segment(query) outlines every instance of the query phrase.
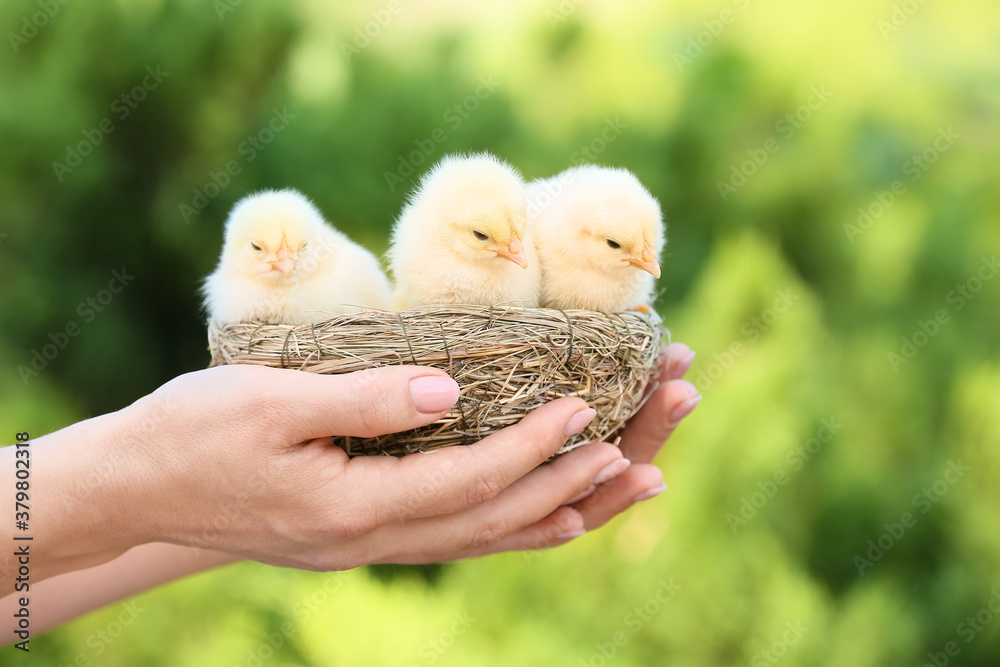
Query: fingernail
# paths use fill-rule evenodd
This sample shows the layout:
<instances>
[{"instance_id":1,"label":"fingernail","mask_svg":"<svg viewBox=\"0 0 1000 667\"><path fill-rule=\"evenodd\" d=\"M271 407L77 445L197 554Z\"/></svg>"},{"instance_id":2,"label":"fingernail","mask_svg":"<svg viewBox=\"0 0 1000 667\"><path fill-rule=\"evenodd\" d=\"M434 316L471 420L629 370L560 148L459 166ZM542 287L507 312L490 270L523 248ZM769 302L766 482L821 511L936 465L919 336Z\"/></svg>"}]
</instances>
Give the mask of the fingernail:
<instances>
[{"instance_id":1,"label":"fingernail","mask_svg":"<svg viewBox=\"0 0 1000 667\"><path fill-rule=\"evenodd\" d=\"M565 428L565 437L570 437L582 431L593 420L596 415L596 409L588 408L575 414L568 422Z\"/></svg>"},{"instance_id":2,"label":"fingernail","mask_svg":"<svg viewBox=\"0 0 1000 667\"><path fill-rule=\"evenodd\" d=\"M459 386L452 378L445 376L422 376L410 381L410 392L415 409L422 413L435 413L447 410L457 402L459 395Z\"/></svg>"},{"instance_id":3,"label":"fingernail","mask_svg":"<svg viewBox=\"0 0 1000 667\"><path fill-rule=\"evenodd\" d=\"M692 350L685 358L682 362L682 365L685 369L685 371L691 367L696 356L696 352Z\"/></svg>"},{"instance_id":4,"label":"fingernail","mask_svg":"<svg viewBox=\"0 0 1000 667\"><path fill-rule=\"evenodd\" d=\"M606 482L618 476L626 469L630 466L630 460L623 458L610 463L595 475L592 482L595 486Z\"/></svg>"},{"instance_id":5,"label":"fingernail","mask_svg":"<svg viewBox=\"0 0 1000 667\"><path fill-rule=\"evenodd\" d=\"M636 503L651 499L657 496L667 489L667 484L662 482L659 486L652 488L641 494L640 494L633 499L633 503Z\"/></svg>"},{"instance_id":6,"label":"fingernail","mask_svg":"<svg viewBox=\"0 0 1000 667\"><path fill-rule=\"evenodd\" d=\"M671 424L676 424L682 419L690 414L702 399L702 395L700 394L696 396L688 399L673 409L669 416L669 420Z\"/></svg>"},{"instance_id":7,"label":"fingernail","mask_svg":"<svg viewBox=\"0 0 1000 667\"><path fill-rule=\"evenodd\" d=\"M563 505L570 505L580 501L588 497L593 494L596 490L596 486L592 484L590 487L571 499L567 501Z\"/></svg>"},{"instance_id":8,"label":"fingernail","mask_svg":"<svg viewBox=\"0 0 1000 667\"><path fill-rule=\"evenodd\" d=\"M557 539L561 540L565 540L572 539L579 537L585 534L587 532L584 530L577 531L573 531L564 533L557 535Z\"/></svg>"}]
</instances>

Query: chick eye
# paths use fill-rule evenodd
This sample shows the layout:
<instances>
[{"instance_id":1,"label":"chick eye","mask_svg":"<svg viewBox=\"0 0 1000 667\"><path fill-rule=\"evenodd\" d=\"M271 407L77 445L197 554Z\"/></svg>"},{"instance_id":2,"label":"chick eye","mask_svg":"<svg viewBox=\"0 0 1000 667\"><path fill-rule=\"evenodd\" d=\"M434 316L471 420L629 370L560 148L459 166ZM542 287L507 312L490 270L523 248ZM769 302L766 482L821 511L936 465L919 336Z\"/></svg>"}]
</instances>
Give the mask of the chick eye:
<instances>
[{"instance_id":1,"label":"chick eye","mask_svg":"<svg viewBox=\"0 0 1000 667\"><path fill-rule=\"evenodd\" d=\"M612 239L606 239L606 243L608 247L614 250L618 250L622 247L620 243Z\"/></svg>"},{"instance_id":2,"label":"chick eye","mask_svg":"<svg viewBox=\"0 0 1000 667\"><path fill-rule=\"evenodd\" d=\"M476 239L481 241L486 241L490 237L486 234L478 230L475 230L472 232Z\"/></svg>"},{"instance_id":3,"label":"chick eye","mask_svg":"<svg viewBox=\"0 0 1000 667\"><path fill-rule=\"evenodd\" d=\"M262 247L255 242L251 240L250 245L253 251L256 252L262 252Z\"/></svg>"},{"instance_id":4,"label":"chick eye","mask_svg":"<svg viewBox=\"0 0 1000 667\"><path fill-rule=\"evenodd\" d=\"M304 241L300 247L300 251L305 249L308 245L308 241Z\"/></svg>"}]
</instances>

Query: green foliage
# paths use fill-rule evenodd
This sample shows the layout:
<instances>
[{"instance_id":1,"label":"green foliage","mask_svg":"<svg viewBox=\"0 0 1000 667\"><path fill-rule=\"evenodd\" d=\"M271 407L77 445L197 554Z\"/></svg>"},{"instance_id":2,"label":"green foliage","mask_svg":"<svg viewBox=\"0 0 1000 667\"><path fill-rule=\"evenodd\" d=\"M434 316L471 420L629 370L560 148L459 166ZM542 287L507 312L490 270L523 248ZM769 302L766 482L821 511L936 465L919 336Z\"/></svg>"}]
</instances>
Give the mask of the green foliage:
<instances>
[{"instance_id":1,"label":"green foliage","mask_svg":"<svg viewBox=\"0 0 1000 667\"><path fill-rule=\"evenodd\" d=\"M40 433L125 405L170 378L208 362L197 288L216 260L225 214L236 199L257 188L295 186L311 197L337 226L379 253L407 191L428 165L447 152L488 149L508 158L531 178L550 175L595 150L594 161L632 168L660 199L671 223L660 308L674 336L699 351L691 376L706 398L659 459L671 488L664 495L555 553L505 555L410 573L394 568L324 576L245 564L195 577L138 597L142 611L110 645L93 639L123 612L116 604L33 641L39 664L71 664L79 653L101 665L247 664L288 621L294 627L264 664L463 665L915 665L954 640L962 651L953 664L992 665L1000 651L1000 618L970 636L959 625L985 607L999 584L1000 361L996 352L1000 287L992 261L1000 242L998 6L981 3L925 3L910 17L892 3L546 3L407 3L369 42L354 41L385 3L242 3L155 0L129 3L69 3L0 58L0 284L1 430ZM19 372L71 322L81 329L36 376ZM24 0L0 6L3 30L19 36L41 5ZM123 266L136 278L99 311L89 305ZM133 109L120 99L145 81L150 85ZM955 461L971 468L953 483L942 482ZM891 532L907 511L914 520L897 539ZM274 135L262 131L278 114L286 120Z\"/></svg>"}]
</instances>

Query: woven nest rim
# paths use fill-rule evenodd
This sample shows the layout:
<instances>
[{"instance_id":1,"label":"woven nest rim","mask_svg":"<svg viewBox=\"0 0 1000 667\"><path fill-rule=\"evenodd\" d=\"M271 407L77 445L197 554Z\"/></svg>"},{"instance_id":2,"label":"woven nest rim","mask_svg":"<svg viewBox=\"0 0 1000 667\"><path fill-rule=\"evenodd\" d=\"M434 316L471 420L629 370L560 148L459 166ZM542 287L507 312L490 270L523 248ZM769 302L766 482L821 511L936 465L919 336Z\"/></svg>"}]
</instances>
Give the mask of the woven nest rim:
<instances>
[{"instance_id":1,"label":"woven nest rim","mask_svg":"<svg viewBox=\"0 0 1000 667\"><path fill-rule=\"evenodd\" d=\"M471 444L517 421L531 410L560 396L580 396L599 412L593 423L559 450L563 453L586 443L613 439L622 426L642 405L656 381L657 364L661 351L669 341L669 333L655 312L600 313L596 311L509 307L449 306L424 307L405 311L368 310L335 316L314 324L294 325L247 322L228 324L209 322L209 345L213 364L253 364L323 373L342 373L390 365L413 364L438 368L450 374L462 387L457 407L429 426L377 438L333 437L335 442L351 455L372 454L402 455L454 445Z\"/></svg>"}]
</instances>

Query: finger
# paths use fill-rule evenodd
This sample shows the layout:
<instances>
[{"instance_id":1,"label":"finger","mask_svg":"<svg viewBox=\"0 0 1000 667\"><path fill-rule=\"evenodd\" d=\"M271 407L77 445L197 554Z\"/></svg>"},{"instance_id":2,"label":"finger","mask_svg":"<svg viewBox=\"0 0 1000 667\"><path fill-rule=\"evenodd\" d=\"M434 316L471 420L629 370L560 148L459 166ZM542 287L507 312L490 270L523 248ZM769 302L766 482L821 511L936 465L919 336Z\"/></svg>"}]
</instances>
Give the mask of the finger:
<instances>
[{"instance_id":1,"label":"finger","mask_svg":"<svg viewBox=\"0 0 1000 667\"><path fill-rule=\"evenodd\" d=\"M617 477L612 481L598 487L596 492L574 505L560 507L539 521L527 526L492 545L459 555L445 554L435 557L429 554L422 554L420 562L452 560L461 557L473 557L509 551L526 551L525 557L531 562L534 552L562 545L584 534L601 526L636 503L652 498L661 493L664 487L660 470L650 464L640 464Z\"/></svg>"},{"instance_id":2,"label":"finger","mask_svg":"<svg viewBox=\"0 0 1000 667\"><path fill-rule=\"evenodd\" d=\"M525 557L531 562L532 553L564 544L585 534L587 530L584 516L575 506L562 506L539 521L525 527L495 544L468 555L473 557L510 551L526 551Z\"/></svg>"},{"instance_id":3,"label":"finger","mask_svg":"<svg viewBox=\"0 0 1000 667\"><path fill-rule=\"evenodd\" d=\"M541 520L588 487L596 476L610 464L621 459L620 450L607 443L597 443L583 446L528 474L493 499L466 510L448 515L425 518L385 527L372 537L384 540L387 533L392 535L391 551L384 562L418 562L422 559L453 558L484 550L526 526Z\"/></svg>"},{"instance_id":4,"label":"finger","mask_svg":"<svg viewBox=\"0 0 1000 667\"><path fill-rule=\"evenodd\" d=\"M661 384L671 380L680 379L689 369L696 354L683 343L673 343L661 352L656 364L657 371L652 380L644 390L644 397L657 389Z\"/></svg>"},{"instance_id":5,"label":"finger","mask_svg":"<svg viewBox=\"0 0 1000 667\"><path fill-rule=\"evenodd\" d=\"M685 343L672 343L661 356L660 363L660 367L664 372L664 379L669 380L679 379L683 377L689 369L695 357L695 353Z\"/></svg>"},{"instance_id":6,"label":"finger","mask_svg":"<svg viewBox=\"0 0 1000 667\"><path fill-rule=\"evenodd\" d=\"M562 398L529 413L516 425L505 428L474 445L444 448L431 453L414 454L398 459L383 457L364 457L352 459L349 465L350 473L360 475L361 482L382 500L377 507L364 507L365 512L380 512L374 519L376 525L409 519L440 515L467 509L492 498L547 460L565 444L567 438L583 429L596 414L579 398Z\"/></svg>"},{"instance_id":7,"label":"finger","mask_svg":"<svg viewBox=\"0 0 1000 667\"><path fill-rule=\"evenodd\" d=\"M481 556L508 551L524 551L529 564L537 551L566 543L586 533L583 517L579 511L570 506L561 506L542 519L510 535L493 545L479 549L444 553L426 553L412 556L411 563L444 562Z\"/></svg>"},{"instance_id":8,"label":"finger","mask_svg":"<svg viewBox=\"0 0 1000 667\"><path fill-rule=\"evenodd\" d=\"M684 380L671 380L661 385L647 401L640 411L629 421L622 433L620 445L626 458L637 463L651 462L682 419L689 414L700 402L701 396L694 385Z\"/></svg>"},{"instance_id":9,"label":"finger","mask_svg":"<svg viewBox=\"0 0 1000 667\"><path fill-rule=\"evenodd\" d=\"M601 526L636 503L655 497L665 489L661 470L652 464L635 464L612 481L598 487L597 492L572 506L582 514L586 531L593 530Z\"/></svg>"},{"instance_id":10,"label":"finger","mask_svg":"<svg viewBox=\"0 0 1000 667\"><path fill-rule=\"evenodd\" d=\"M663 486L663 478L660 470L651 464L637 464L607 483L598 486L594 492L575 504L561 508L538 522L526 527L496 544L473 555L515 550L539 550L561 545L603 525L616 516L636 503L659 494ZM563 510L572 510L569 514Z\"/></svg>"},{"instance_id":11,"label":"finger","mask_svg":"<svg viewBox=\"0 0 1000 667\"><path fill-rule=\"evenodd\" d=\"M263 400L259 407L267 417L277 423L293 442L333 435L368 437L399 432L428 424L442 417L458 401L459 389L457 383L440 370L415 366L393 366L337 375L327 375L284 369L267 369L266 389L258 392Z\"/></svg>"}]
</instances>

